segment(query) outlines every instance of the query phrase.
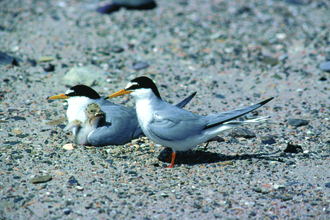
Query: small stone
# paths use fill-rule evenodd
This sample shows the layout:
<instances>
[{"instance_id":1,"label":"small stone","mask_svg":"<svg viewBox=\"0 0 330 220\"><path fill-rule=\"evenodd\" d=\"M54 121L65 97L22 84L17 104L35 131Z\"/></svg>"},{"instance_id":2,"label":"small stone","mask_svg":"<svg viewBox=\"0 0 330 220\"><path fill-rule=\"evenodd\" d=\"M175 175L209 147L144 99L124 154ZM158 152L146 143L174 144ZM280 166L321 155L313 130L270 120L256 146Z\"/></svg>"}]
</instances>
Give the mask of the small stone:
<instances>
[{"instance_id":1,"label":"small stone","mask_svg":"<svg viewBox=\"0 0 330 220\"><path fill-rule=\"evenodd\" d=\"M285 39L287 35L284 33L276 33L275 36L276 39L283 40Z\"/></svg>"},{"instance_id":2,"label":"small stone","mask_svg":"<svg viewBox=\"0 0 330 220\"><path fill-rule=\"evenodd\" d=\"M234 130L233 128L229 134L231 136L236 138L239 137L247 138L247 139L256 137L256 134L252 131L248 129L244 128L234 128Z\"/></svg>"},{"instance_id":3,"label":"small stone","mask_svg":"<svg viewBox=\"0 0 330 220\"><path fill-rule=\"evenodd\" d=\"M28 137L30 135L28 134L17 134L16 137L23 138Z\"/></svg>"},{"instance_id":4,"label":"small stone","mask_svg":"<svg viewBox=\"0 0 330 220\"><path fill-rule=\"evenodd\" d=\"M269 56L265 56L262 60L263 62L272 66L276 66L274 65L278 64L278 59L274 57Z\"/></svg>"},{"instance_id":5,"label":"small stone","mask_svg":"<svg viewBox=\"0 0 330 220\"><path fill-rule=\"evenodd\" d=\"M321 70L328 72L330 72L330 61L325 62L321 63L319 67L320 67Z\"/></svg>"},{"instance_id":6,"label":"small stone","mask_svg":"<svg viewBox=\"0 0 330 220\"><path fill-rule=\"evenodd\" d=\"M288 165L294 165L295 163L296 162L289 160L291 161L287 161L286 164L286 165L290 166Z\"/></svg>"},{"instance_id":7,"label":"small stone","mask_svg":"<svg viewBox=\"0 0 330 220\"><path fill-rule=\"evenodd\" d=\"M271 77L275 79L282 80L283 78L283 77L276 73Z\"/></svg>"},{"instance_id":8,"label":"small stone","mask_svg":"<svg viewBox=\"0 0 330 220\"><path fill-rule=\"evenodd\" d=\"M228 141L233 144L237 144L240 142L234 137L230 137L232 138Z\"/></svg>"},{"instance_id":9,"label":"small stone","mask_svg":"<svg viewBox=\"0 0 330 220\"><path fill-rule=\"evenodd\" d=\"M215 95L215 97L221 99L225 99L225 96L220 94L216 94L218 95Z\"/></svg>"},{"instance_id":10,"label":"small stone","mask_svg":"<svg viewBox=\"0 0 330 220\"><path fill-rule=\"evenodd\" d=\"M17 116L13 116L15 117L11 117L10 119L14 119L15 121L24 120L25 122L26 118L25 117Z\"/></svg>"},{"instance_id":11,"label":"small stone","mask_svg":"<svg viewBox=\"0 0 330 220\"><path fill-rule=\"evenodd\" d=\"M254 188L253 190L258 193L261 193L263 191L259 188Z\"/></svg>"},{"instance_id":12,"label":"small stone","mask_svg":"<svg viewBox=\"0 0 330 220\"><path fill-rule=\"evenodd\" d=\"M63 213L67 215L69 215L71 213L71 209L67 208L65 208L64 210L63 208Z\"/></svg>"},{"instance_id":13,"label":"small stone","mask_svg":"<svg viewBox=\"0 0 330 220\"><path fill-rule=\"evenodd\" d=\"M326 182L328 183L325 183L325 187L330 188L330 182Z\"/></svg>"},{"instance_id":14,"label":"small stone","mask_svg":"<svg viewBox=\"0 0 330 220\"><path fill-rule=\"evenodd\" d=\"M283 189L286 187L283 185L274 184L274 189L277 189L275 190L279 189Z\"/></svg>"},{"instance_id":15,"label":"small stone","mask_svg":"<svg viewBox=\"0 0 330 220\"><path fill-rule=\"evenodd\" d=\"M68 181L68 186L79 186L79 182L76 180L74 176L71 176Z\"/></svg>"},{"instance_id":16,"label":"small stone","mask_svg":"<svg viewBox=\"0 0 330 220\"><path fill-rule=\"evenodd\" d=\"M323 76L324 77L319 78L319 81L326 81L327 79L327 78Z\"/></svg>"},{"instance_id":17,"label":"small stone","mask_svg":"<svg viewBox=\"0 0 330 220\"><path fill-rule=\"evenodd\" d=\"M79 191L83 191L85 189L81 186L75 186L75 190L76 189Z\"/></svg>"},{"instance_id":18,"label":"small stone","mask_svg":"<svg viewBox=\"0 0 330 220\"><path fill-rule=\"evenodd\" d=\"M289 119L288 122L288 124L292 126L297 128L298 127L308 125L309 121L301 119Z\"/></svg>"},{"instance_id":19,"label":"small stone","mask_svg":"<svg viewBox=\"0 0 330 220\"><path fill-rule=\"evenodd\" d=\"M44 71L47 72L53 72L55 69L55 65L51 64L46 65L48 66L43 67Z\"/></svg>"},{"instance_id":20,"label":"small stone","mask_svg":"<svg viewBox=\"0 0 330 220\"><path fill-rule=\"evenodd\" d=\"M68 144L66 144L61 148L68 150L73 150L74 148L72 143Z\"/></svg>"},{"instance_id":21,"label":"small stone","mask_svg":"<svg viewBox=\"0 0 330 220\"><path fill-rule=\"evenodd\" d=\"M272 138L271 138L267 140L263 140L262 143L263 144L268 144L269 145L274 144L277 142Z\"/></svg>"},{"instance_id":22,"label":"small stone","mask_svg":"<svg viewBox=\"0 0 330 220\"><path fill-rule=\"evenodd\" d=\"M50 62L54 60L56 58L52 56L44 56L39 58L39 62Z\"/></svg>"},{"instance_id":23,"label":"small stone","mask_svg":"<svg viewBox=\"0 0 330 220\"><path fill-rule=\"evenodd\" d=\"M52 180L52 176L48 175L43 175L45 176L39 176L35 177L30 180L31 182L31 183L35 184L48 182L48 181Z\"/></svg>"},{"instance_id":24,"label":"small stone","mask_svg":"<svg viewBox=\"0 0 330 220\"><path fill-rule=\"evenodd\" d=\"M65 203L67 206L72 205L76 202L75 201L71 199L69 199L65 201Z\"/></svg>"},{"instance_id":25,"label":"small stone","mask_svg":"<svg viewBox=\"0 0 330 220\"><path fill-rule=\"evenodd\" d=\"M115 53L119 53L125 50L121 47L119 46L113 46L111 49L111 51Z\"/></svg>"},{"instance_id":26,"label":"small stone","mask_svg":"<svg viewBox=\"0 0 330 220\"><path fill-rule=\"evenodd\" d=\"M160 194L162 195L160 196L165 198L169 196L168 193L164 192L163 192Z\"/></svg>"},{"instance_id":27,"label":"small stone","mask_svg":"<svg viewBox=\"0 0 330 220\"><path fill-rule=\"evenodd\" d=\"M303 151L302 147L299 145L294 145L289 142L287 145L287 148L283 151L286 153L302 153Z\"/></svg>"},{"instance_id":28,"label":"small stone","mask_svg":"<svg viewBox=\"0 0 330 220\"><path fill-rule=\"evenodd\" d=\"M139 62L133 65L133 69L138 70L144 69L149 67L149 64L146 62Z\"/></svg>"},{"instance_id":29,"label":"small stone","mask_svg":"<svg viewBox=\"0 0 330 220\"><path fill-rule=\"evenodd\" d=\"M281 198L282 201L287 201L292 200L292 197L290 196L283 195Z\"/></svg>"},{"instance_id":30,"label":"small stone","mask_svg":"<svg viewBox=\"0 0 330 220\"><path fill-rule=\"evenodd\" d=\"M3 142L3 144L8 145L15 145L21 143L21 141L9 141L7 142Z\"/></svg>"}]
</instances>

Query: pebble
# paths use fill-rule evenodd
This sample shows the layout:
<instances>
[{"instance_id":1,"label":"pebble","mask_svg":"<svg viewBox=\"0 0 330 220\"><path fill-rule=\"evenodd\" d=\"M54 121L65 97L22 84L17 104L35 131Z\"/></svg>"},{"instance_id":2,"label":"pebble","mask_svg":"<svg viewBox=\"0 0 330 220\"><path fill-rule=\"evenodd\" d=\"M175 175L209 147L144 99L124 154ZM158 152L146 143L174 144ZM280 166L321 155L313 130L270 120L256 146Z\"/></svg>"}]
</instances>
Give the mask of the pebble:
<instances>
[{"instance_id":1,"label":"pebble","mask_svg":"<svg viewBox=\"0 0 330 220\"><path fill-rule=\"evenodd\" d=\"M325 183L325 187L330 188L330 182L326 182L328 183Z\"/></svg>"},{"instance_id":2,"label":"pebble","mask_svg":"<svg viewBox=\"0 0 330 220\"><path fill-rule=\"evenodd\" d=\"M44 71L47 72L53 72L55 69L55 65L51 64L46 65L48 66L43 67Z\"/></svg>"},{"instance_id":3,"label":"pebble","mask_svg":"<svg viewBox=\"0 0 330 220\"><path fill-rule=\"evenodd\" d=\"M225 99L225 96L221 94L216 94L215 97L221 99Z\"/></svg>"},{"instance_id":4,"label":"pebble","mask_svg":"<svg viewBox=\"0 0 330 220\"><path fill-rule=\"evenodd\" d=\"M275 139L273 137L267 136L262 136L261 139L262 144L266 144L271 145L276 143Z\"/></svg>"},{"instance_id":5,"label":"pebble","mask_svg":"<svg viewBox=\"0 0 330 220\"><path fill-rule=\"evenodd\" d=\"M68 181L68 186L71 186L69 187L76 185L74 186L79 186L79 182L76 180L74 176L71 176Z\"/></svg>"},{"instance_id":6,"label":"pebble","mask_svg":"<svg viewBox=\"0 0 330 220\"><path fill-rule=\"evenodd\" d=\"M330 72L330 61L325 62L321 63L319 67L320 67L321 70L328 72Z\"/></svg>"},{"instance_id":7,"label":"pebble","mask_svg":"<svg viewBox=\"0 0 330 220\"><path fill-rule=\"evenodd\" d=\"M283 189L286 187L284 185L274 184L274 189L277 189L275 190L279 189Z\"/></svg>"},{"instance_id":8,"label":"pebble","mask_svg":"<svg viewBox=\"0 0 330 220\"><path fill-rule=\"evenodd\" d=\"M327 78L323 76L324 77L322 77L317 80L322 81L327 81Z\"/></svg>"},{"instance_id":9,"label":"pebble","mask_svg":"<svg viewBox=\"0 0 330 220\"><path fill-rule=\"evenodd\" d=\"M304 126L309 124L309 121L302 119L294 119L290 118L288 121L288 124L292 126L298 128L296 127Z\"/></svg>"},{"instance_id":10,"label":"pebble","mask_svg":"<svg viewBox=\"0 0 330 220\"><path fill-rule=\"evenodd\" d=\"M294 145L289 142L287 145L286 149L283 151L286 153L302 153L303 151L302 147L298 145Z\"/></svg>"},{"instance_id":11,"label":"pebble","mask_svg":"<svg viewBox=\"0 0 330 220\"><path fill-rule=\"evenodd\" d=\"M67 215L69 215L71 213L71 209L67 208L65 208L64 210L63 208L63 213Z\"/></svg>"},{"instance_id":12,"label":"pebble","mask_svg":"<svg viewBox=\"0 0 330 220\"><path fill-rule=\"evenodd\" d=\"M263 62L272 66L273 66L277 65L279 61L278 62L278 58L273 57L269 56L265 56L262 60Z\"/></svg>"},{"instance_id":13,"label":"pebble","mask_svg":"<svg viewBox=\"0 0 330 220\"><path fill-rule=\"evenodd\" d=\"M35 177L30 180L31 182L31 183L35 184L48 182L48 181L52 180L52 176L48 175L43 175L45 176L39 176Z\"/></svg>"},{"instance_id":14,"label":"pebble","mask_svg":"<svg viewBox=\"0 0 330 220\"><path fill-rule=\"evenodd\" d=\"M139 62L133 65L133 69L138 70L144 69L149 67L149 64L146 62Z\"/></svg>"},{"instance_id":15,"label":"pebble","mask_svg":"<svg viewBox=\"0 0 330 220\"><path fill-rule=\"evenodd\" d=\"M16 121L24 120L25 122L26 118L25 117L19 116L16 116L8 118L10 119L14 119Z\"/></svg>"},{"instance_id":16,"label":"pebble","mask_svg":"<svg viewBox=\"0 0 330 220\"><path fill-rule=\"evenodd\" d=\"M281 198L282 201L287 201L292 200L292 196L288 196L285 195L281 196Z\"/></svg>"},{"instance_id":17,"label":"pebble","mask_svg":"<svg viewBox=\"0 0 330 220\"><path fill-rule=\"evenodd\" d=\"M66 144L61 148L68 150L73 150L74 148L72 143L68 143L70 144Z\"/></svg>"},{"instance_id":18,"label":"pebble","mask_svg":"<svg viewBox=\"0 0 330 220\"><path fill-rule=\"evenodd\" d=\"M79 191L83 191L85 189L81 186L75 186L75 190L76 189Z\"/></svg>"},{"instance_id":19,"label":"pebble","mask_svg":"<svg viewBox=\"0 0 330 220\"><path fill-rule=\"evenodd\" d=\"M239 137L247 138L247 139L256 137L256 134L252 131L246 128L234 128L234 130L233 128L229 134L231 136L236 138Z\"/></svg>"},{"instance_id":20,"label":"pebble","mask_svg":"<svg viewBox=\"0 0 330 220\"><path fill-rule=\"evenodd\" d=\"M56 58L52 56L44 56L42 57L41 57L37 60L40 62L50 62L54 60Z\"/></svg>"},{"instance_id":21,"label":"pebble","mask_svg":"<svg viewBox=\"0 0 330 220\"><path fill-rule=\"evenodd\" d=\"M111 49L111 51L115 53L119 53L125 50L121 47L119 46L113 46Z\"/></svg>"}]
</instances>

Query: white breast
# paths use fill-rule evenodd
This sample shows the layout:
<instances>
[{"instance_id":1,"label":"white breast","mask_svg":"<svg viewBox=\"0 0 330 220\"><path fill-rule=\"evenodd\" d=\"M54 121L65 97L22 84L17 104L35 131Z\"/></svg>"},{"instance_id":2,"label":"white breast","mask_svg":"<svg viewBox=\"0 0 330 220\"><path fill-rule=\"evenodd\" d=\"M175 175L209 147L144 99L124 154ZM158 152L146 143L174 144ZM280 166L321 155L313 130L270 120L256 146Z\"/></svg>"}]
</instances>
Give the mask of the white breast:
<instances>
[{"instance_id":1,"label":"white breast","mask_svg":"<svg viewBox=\"0 0 330 220\"><path fill-rule=\"evenodd\" d=\"M72 97L67 100L68 102L67 117L69 122L76 120L78 120L84 123L87 121L87 116L86 118L85 110L88 104L92 103L97 101L90 99L86 97Z\"/></svg>"},{"instance_id":2,"label":"white breast","mask_svg":"<svg viewBox=\"0 0 330 220\"><path fill-rule=\"evenodd\" d=\"M153 119L152 108L150 101L151 100L136 100L136 105L137 117L140 125L144 133L146 133L148 129L148 125L152 120Z\"/></svg>"}]
</instances>

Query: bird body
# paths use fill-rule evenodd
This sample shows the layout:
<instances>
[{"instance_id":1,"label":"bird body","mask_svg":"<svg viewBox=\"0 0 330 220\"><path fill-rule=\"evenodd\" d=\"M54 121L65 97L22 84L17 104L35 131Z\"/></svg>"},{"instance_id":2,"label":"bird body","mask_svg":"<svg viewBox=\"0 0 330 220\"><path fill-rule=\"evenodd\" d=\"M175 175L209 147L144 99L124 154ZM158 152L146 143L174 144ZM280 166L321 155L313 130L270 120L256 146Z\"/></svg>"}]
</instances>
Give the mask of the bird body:
<instances>
[{"instance_id":1,"label":"bird body","mask_svg":"<svg viewBox=\"0 0 330 220\"><path fill-rule=\"evenodd\" d=\"M269 102L272 98L263 101L257 104L243 108L225 112L212 114L205 116L199 115L173 106L161 99L160 95L156 86L151 79L144 77L139 77L134 79L122 90L109 96L110 98L124 94L130 93L135 99L137 116L140 125L145 135L152 140L159 144L172 148L175 157L175 151L185 151L193 148L200 144L205 142L216 136L225 130L240 125L264 121L267 117L263 117L244 121L233 121L233 120L254 110ZM173 167L174 162L172 156L172 162L170 167Z\"/></svg>"}]
</instances>

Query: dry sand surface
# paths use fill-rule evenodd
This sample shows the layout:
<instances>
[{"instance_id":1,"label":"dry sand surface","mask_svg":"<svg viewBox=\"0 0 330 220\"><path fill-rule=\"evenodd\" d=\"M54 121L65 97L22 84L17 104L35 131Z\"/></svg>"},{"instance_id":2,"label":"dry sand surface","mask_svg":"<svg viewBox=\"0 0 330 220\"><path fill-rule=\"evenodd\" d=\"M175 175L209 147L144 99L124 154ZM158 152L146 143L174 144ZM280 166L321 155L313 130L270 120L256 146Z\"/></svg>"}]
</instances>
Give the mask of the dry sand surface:
<instances>
[{"instance_id":1,"label":"dry sand surface","mask_svg":"<svg viewBox=\"0 0 330 220\"><path fill-rule=\"evenodd\" d=\"M320 64L330 60L330 3L326 0L271 0L263 1L195 0L157 1L157 7L151 10L139 11L122 9L110 15L96 13L96 8L109 2L89 1L38 1L2 0L0 4L0 51L15 58L13 63L0 63L0 219L262 219L330 219L330 135L329 107L330 97L329 74L319 68ZM73 151L62 148L73 143L73 134L63 131L66 121L54 126L46 125L47 121L65 116L67 103L60 100L45 100L49 96L62 93L78 82L91 86L104 97L126 86L128 81L140 75L147 75L156 82L164 99L173 104L196 90L198 95L184 108L203 115L244 107L271 97L276 98L247 117L272 116L266 123L244 126L224 132L219 140L188 151L179 153L174 169L164 169L170 164L164 160L171 151L145 138L140 138L122 146L86 147L73 144ZM134 107L134 101L129 95L112 99L114 103ZM87 72L85 78L72 79L68 73L79 70ZM284 150L293 144L291 153Z\"/></svg>"}]
</instances>

